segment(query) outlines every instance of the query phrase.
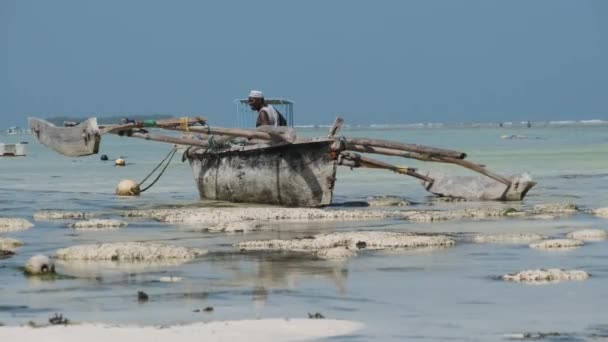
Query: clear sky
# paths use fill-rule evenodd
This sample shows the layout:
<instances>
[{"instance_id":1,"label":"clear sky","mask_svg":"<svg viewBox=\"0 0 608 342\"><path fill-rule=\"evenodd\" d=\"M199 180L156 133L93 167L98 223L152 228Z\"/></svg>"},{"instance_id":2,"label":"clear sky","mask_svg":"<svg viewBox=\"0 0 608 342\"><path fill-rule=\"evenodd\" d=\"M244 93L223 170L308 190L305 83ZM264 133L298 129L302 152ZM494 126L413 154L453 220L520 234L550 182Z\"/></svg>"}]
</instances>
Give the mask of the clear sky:
<instances>
[{"instance_id":1,"label":"clear sky","mask_svg":"<svg viewBox=\"0 0 608 342\"><path fill-rule=\"evenodd\" d=\"M236 120L235 98L245 97L250 89L263 90L266 96L294 99L296 124L331 124L335 115L342 115L348 123L387 123L578 119L608 119L608 1L563 0L503 0L337 1L321 0L293 1L159 1L151 0L55 1L0 0L0 128L12 125L26 126L25 116L95 116L141 114L206 115L213 124L234 125Z\"/></svg>"}]
</instances>

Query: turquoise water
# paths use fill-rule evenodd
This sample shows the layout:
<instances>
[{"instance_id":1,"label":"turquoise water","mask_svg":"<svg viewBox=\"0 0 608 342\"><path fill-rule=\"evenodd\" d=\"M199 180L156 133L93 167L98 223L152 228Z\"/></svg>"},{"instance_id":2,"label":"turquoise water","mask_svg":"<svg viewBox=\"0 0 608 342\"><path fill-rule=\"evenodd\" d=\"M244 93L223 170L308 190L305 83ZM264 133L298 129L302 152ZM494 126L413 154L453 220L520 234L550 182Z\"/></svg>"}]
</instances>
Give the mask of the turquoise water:
<instances>
[{"instance_id":1,"label":"turquoise water","mask_svg":"<svg viewBox=\"0 0 608 342\"><path fill-rule=\"evenodd\" d=\"M66 221L37 222L31 230L2 234L26 242L14 257L0 261L0 323L21 325L31 320L42 323L58 311L75 322L94 321L122 323L160 324L261 317L306 317L309 312L320 312L327 317L363 321L367 327L347 340L505 340L504 334L527 331L559 331L574 339L605 333L603 310L608 304L606 241L590 243L574 251L550 253L515 245L477 245L466 242L466 237L475 232L539 232L556 237L580 227L606 229L606 221L583 213L554 220L513 219L496 221L466 221L425 224L393 220L327 223L278 223L266 226L261 231L244 234L193 232L188 227L147 221L131 221L127 229L104 232L75 232L65 228ZM446 128L342 130L341 135L389 139L466 151L469 158L503 174L528 172L538 184L521 203L466 203L436 204L415 179L383 171L339 168L334 203L362 200L371 195L402 195L422 208L452 209L479 205L529 207L537 203L572 202L585 209L608 206L606 192L608 185L608 134L603 126L530 128ZM115 215L118 210L170 206L207 206L212 204L199 201L189 165L176 158L159 182L139 198L118 198L113 193L115 185L124 178L140 180L171 150L166 144L110 136L103 139L100 154L107 154L111 160L123 155L129 164L121 169L99 159L99 155L80 158L63 157L39 145L29 136L0 136L0 141L7 143L29 141L26 158L0 158L0 216L32 218L34 212L45 209L92 211ZM234 243L249 239L288 238L324 232L361 229L452 233L459 242L455 247L439 250L363 253L348 262L325 261L280 254L241 253L230 247ZM137 265L110 263L57 265L59 272L72 278L43 281L23 276L19 268L32 254L51 254L58 248L79 244L111 241L156 241L208 249L210 255L183 265ZM588 281L543 286L529 286L498 281L496 275L539 267L581 268L593 274ZM377 158L425 170L443 170L458 174L470 174L457 167L385 157ZM160 283L157 278L168 275L185 277L180 283ZM148 293L151 301L138 304L136 294L140 289ZM504 140L501 135L526 134L526 140ZM302 131L307 136L326 135L326 129ZM214 313L192 312L213 305Z\"/></svg>"}]
</instances>

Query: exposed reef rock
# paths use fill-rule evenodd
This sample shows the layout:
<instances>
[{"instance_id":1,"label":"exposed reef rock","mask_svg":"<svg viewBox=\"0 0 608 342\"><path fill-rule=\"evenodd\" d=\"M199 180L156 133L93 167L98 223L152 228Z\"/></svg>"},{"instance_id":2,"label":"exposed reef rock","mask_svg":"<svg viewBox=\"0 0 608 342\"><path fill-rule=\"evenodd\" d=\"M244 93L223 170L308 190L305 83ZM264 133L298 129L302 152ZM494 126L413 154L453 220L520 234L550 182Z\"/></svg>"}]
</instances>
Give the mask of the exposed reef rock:
<instances>
[{"instance_id":1,"label":"exposed reef rock","mask_svg":"<svg viewBox=\"0 0 608 342\"><path fill-rule=\"evenodd\" d=\"M64 211L48 210L44 210L34 213L33 217L35 221L63 220L70 219L81 219L90 218L96 215L92 213L78 212Z\"/></svg>"},{"instance_id":2,"label":"exposed reef rock","mask_svg":"<svg viewBox=\"0 0 608 342\"><path fill-rule=\"evenodd\" d=\"M302 208L257 207L250 207L246 208L208 208L200 209L196 208L176 209L138 210L124 211L122 216L133 217L144 217L153 218L161 222L178 223L184 223L218 225L222 222L253 221L266 221L289 220L297 221L314 220L347 220L370 219L381 219L393 217L402 218L406 218L414 213L413 211L385 210L350 210L328 209Z\"/></svg>"},{"instance_id":3,"label":"exposed reef rock","mask_svg":"<svg viewBox=\"0 0 608 342\"><path fill-rule=\"evenodd\" d=\"M541 234L531 233L506 233L504 234L478 234L473 237L472 241L478 243L484 243L507 244L528 244L537 241L542 240L546 237Z\"/></svg>"},{"instance_id":4,"label":"exposed reef rock","mask_svg":"<svg viewBox=\"0 0 608 342\"><path fill-rule=\"evenodd\" d=\"M15 249L23 245L23 242L20 241L15 239L9 238L0 237L0 250L2 250L14 252Z\"/></svg>"},{"instance_id":5,"label":"exposed reef rock","mask_svg":"<svg viewBox=\"0 0 608 342\"><path fill-rule=\"evenodd\" d=\"M605 208L599 208L592 210L592 214L593 214L600 217L607 218L608 218L608 207L603 207Z\"/></svg>"},{"instance_id":6,"label":"exposed reef rock","mask_svg":"<svg viewBox=\"0 0 608 342\"><path fill-rule=\"evenodd\" d=\"M86 245L81 245L60 249L56 252L54 257L58 259L69 260L105 260L128 261L150 261L170 259L192 259L202 255L206 254L206 251L191 248L153 243L131 242L121 242L117 243L110 243Z\"/></svg>"},{"instance_id":7,"label":"exposed reef rock","mask_svg":"<svg viewBox=\"0 0 608 342\"><path fill-rule=\"evenodd\" d=\"M234 221L232 222L221 222L214 225L210 225L208 228L208 231L213 232L247 232L256 230L260 228L261 224L257 222L253 221Z\"/></svg>"},{"instance_id":8,"label":"exposed reef rock","mask_svg":"<svg viewBox=\"0 0 608 342\"><path fill-rule=\"evenodd\" d=\"M582 241L573 239L550 239L546 240L536 243L530 244L529 247L539 249L570 249L582 246L584 244Z\"/></svg>"},{"instance_id":9,"label":"exposed reef rock","mask_svg":"<svg viewBox=\"0 0 608 342\"><path fill-rule=\"evenodd\" d=\"M73 228L79 230L87 230L108 229L116 229L125 227L129 226L127 222L117 220L101 219L92 219L94 220L89 220L76 222L68 224L68 227Z\"/></svg>"},{"instance_id":10,"label":"exposed reef rock","mask_svg":"<svg viewBox=\"0 0 608 342\"><path fill-rule=\"evenodd\" d=\"M33 225L32 223L22 218L14 218L0 217L0 233L24 230L31 228Z\"/></svg>"},{"instance_id":11,"label":"exposed reef rock","mask_svg":"<svg viewBox=\"0 0 608 342\"><path fill-rule=\"evenodd\" d=\"M325 259L346 259L357 256L357 252L351 249L344 247L335 247L333 248L323 249L316 252L315 255L320 258Z\"/></svg>"},{"instance_id":12,"label":"exposed reef rock","mask_svg":"<svg viewBox=\"0 0 608 342\"><path fill-rule=\"evenodd\" d=\"M25 266L25 273L29 275L41 275L46 274L55 273L55 267L53 263L50 258L44 255L35 255L28 260Z\"/></svg>"},{"instance_id":13,"label":"exposed reef rock","mask_svg":"<svg viewBox=\"0 0 608 342\"><path fill-rule=\"evenodd\" d=\"M464 202L468 202L469 200L459 197L441 197L435 196L431 198L432 202L443 203L447 203Z\"/></svg>"},{"instance_id":14,"label":"exposed reef rock","mask_svg":"<svg viewBox=\"0 0 608 342\"><path fill-rule=\"evenodd\" d=\"M201 230L233 232L254 230L258 228L258 224L275 221L298 221L331 220L340 221L370 219L368 220L394 218L409 220L415 222L426 222L507 218L555 219L563 215L575 213L579 210L574 204L553 203L536 205L533 210L525 211L509 207L484 207L453 210L409 210L370 208L337 209L333 208L300 208L258 207L198 208L132 210L121 212L124 217L133 217L150 218L163 222L171 223L198 224L202 226ZM369 201L370 206L393 206L406 205L403 198L386 196Z\"/></svg>"},{"instance_id":15,"label":"exposed reef rock","mask_svg":"<svg viewBox=\"0 0 608 342\"><path fill-rule=\"evenodd\" d=\"M526 270L516 273L503 275L502 279L506 281L510 281L535 284L545 284L566 281L576 280L578 281L587 279L591 276L587 272L580 270L564 270L556 268L546 269Z\"/></svg>"},{"instance_id":16,"label":"exposed reef rock","mask_svg":"<svg viewBox=\"0 0 608 342\"><path fill-rule=\"evenodd\" d=\"M435 246L449 247L455 244L454 240L446 236L440 235L421 235L410 233L403 233L372 231L362 231L358 232L338 232L326 234L319 234L312 236L287 240L261 240L247 241L235 244L235 247L245 250L269 250L311 251L341 247L347 248L351 250L364 249L376 250L394 248L411 248ZM327 252L330 254L334 252Z\"/></svg>"},{"instance_id":17,"label":"exposed reef rock","mask_svg":"<svg viewBox=\"0 0 608 342\"><path fill-rule=\"evenodd\" d=\"M598 229L583 229L581 230L574 231L567 234L567 238L585 241L596 241L603 240L608 238L608 232L604 230Z\"/></svg>"},{"instance_id":18,"label":"exposed reef rock","mask_svg":"<svg viewBox=\"0 0 608 342\"><path fill-rule=\"evenodd\" d=\"M366 199L368 205L372 207L395 206L408 206L412 204L404 198L396 196L371 196Z\"/></svg>"},{"instance_id":19,"label":"exposed reef rock","mask_svg":"<svg viewBox=\"0 0 608 342\"><path fill-rule=\"evenodd\" d=\"M551 203L547 204L538 204L534 206L533 212L536 214L551 214L564 215L577 213L578 209L576 205L572 203Z\"/></svg>"},{"instance_id":20,"label":"exposed reef rock","mask_svg":"<svg viewBox=\"0 0 608 342\"><path fill-rule=\"evenodd\" d=\"M539 220L553 220L558 218L559 217L555 215L543 214L539 214L531 216L531 218Z\"/></svg>"},{"instance_id":21,"label":"exposed reef rock","mask_svg":"<svg viewBox=\"0 0 608 342\"><path fill-rule=\"evenodd\" d=\"M466 209L447 211L428 211L413 213L408 218L409 220L417 222L428 222L452 220L471 219L483 219L508 216L514 215L520 212L512 208L477 208L473 209Z\"/></svg>"}]
</instances>

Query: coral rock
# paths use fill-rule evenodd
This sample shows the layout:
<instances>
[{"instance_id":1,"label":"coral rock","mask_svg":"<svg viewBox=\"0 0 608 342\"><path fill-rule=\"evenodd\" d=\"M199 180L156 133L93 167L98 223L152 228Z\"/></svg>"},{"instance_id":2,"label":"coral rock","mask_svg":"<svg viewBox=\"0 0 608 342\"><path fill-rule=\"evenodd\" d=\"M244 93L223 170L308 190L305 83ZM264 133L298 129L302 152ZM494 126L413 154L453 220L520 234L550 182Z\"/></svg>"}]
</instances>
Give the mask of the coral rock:
<instances>
[{"instance_id":1,"label":"coral rock","mask_svg":"<svg viewBox=\"0 0 608 342\"><path fill-rule=\"evenodd\" d=\"M127 223L122 221L105 219L92 219L94 220L81 221L69 224L68 227L73 228L79 230L104 229L115 229L125 227L127 227Z\"/></svg>"},{"instance_id":2,"label":"coral rock","mask_svg":"<svg viewBox=\"0 0 608 342\"><path fill-rule=\"evenodd\" d=\"M569 239L550 239L546 240L536 243L530 244L529 247L539 249L555 249L566 248L566 249L579 247L585 244L579 240Z\"/></svg>"},{"instance_id":3,"label":"coral rock","mask_svg":"<svg viewBox=\"0 0 608 342\"><path fill-rule=\"evenodd\" d=\"M324 249L320 250L315 253L316 256L323 259L346 259L357 256L357 252L345 247L333 247L335 248Z\"/></svg>"},{"instance_id":4,"label":"coral rock","mask_svg":"<svg viewBox=\"0 0 608 342\"><path fill-rule=\"evenodd\" d=\"M83 219L88 218L93 215L89 213L80 212L62 211L46 210L42 210L44 211L36 212L33 216L34 220L39 221L55 220L74 219Z\"/></svg>"},{"instance_id":5,"label":"coral rock","mask_svg":"<svg viewBox=\"0 0 608 342\"><path fill-rule=\"evenodd\" d=\"M8 232L24 230L33 227L33 224L26 220L22 218L12 218L0 217L0 232Z\"/></svg>"},{"instance_id":6,"label":"coral rock","mask_svg":"<svg viewBox=\"0 0 608 342\"><path fill-rule=\"evenodd\" d=\"M473 237L473 241L477 243L493 243L516 244L528 244L532 242L542 240L545 238L542 234L526 233L507 233L505 234L478 234Z\"/></svg>"},{"instance_id":7,"label":"coral rock","mask_svg":"<svg viewBox=\"0 0 608 342\"><path fill-rule=\"evenodd\" d=\"M109 243L89 245L82 245L59 249L55 254L55 258L67 260L106 260L129 261L152 261L168 259L192 259L207 253L205 251L191 248L153 243L129 242L121 242L119 243Z\"/></svg>"},{"instance_id":8,"label":"coral rock","mask_svg":"<svg viewBox=\"0 0 608 342\"><path fill-rule=\"evenodd\" d=\"M6 238L0 237L0 250L14 251L17 247L21 246L24 244L20 241L15 239L10 238Z\"/></svg>"},{"instance_id":9,"label":"coral rock","mask_svg":"<svg viewBox=\"0 0 608 342\"><path fill-rule=\"evenodd\" d=\"M55 273L55 267L53 263L49 257L42 255L35 255L28 260L25 266L25 273L29 275L40 275L44 274Z\"/></svg>"},{"instance_id":10,"label":"coral rock","mask_svg":"<svg viewBox=\"0 0 608 342\"><path fill-rule=\"evenodd\" d=\"M516 273L501 276L503 280L508 281L520 282L537 284L541 284L564 281L577 280L585 280L591 276L586 272L581 270L565 270L554 268L552 269L547 269L527 270Z\"/></svg>"},{"instance_id":11,"label":"coral rock","mask_svg":"<svg viewBox=\"0 0 608 342\"><path fill-rule=\"evenodd\" d=\"M608 238L608 232L604 230L598 229L584 229L580 230L574 231L567 234L567 238L572 239L587 241L594 241L603 240Z\"/></svg>"},{"instance_id":12,"label":"coral rock","mask_svg":"<svg viewBox=\"0 0 608 342\"><path fill-rule=\"evenodd\" d=\"M361 231L359 232L338 232L326 234L320 234L310 237L298 239L284 240L267 240L247 241L236 244L235 247L247 250L271 250L312 251L340 247L344 247L354 251L365 242L365 249L413 248L436 246L447 247L455 244L454 240L446 236L440 235L419 235L411 233L403 233L372 231Z\"/></svg>"},{"instance_id":13,"label":"coral rock","mask_svg":"<svg viewBox=\"0 0 608 342\"><path fill-rule=\"evenodd\" d=\"M571 214L575 213L579 210L576 205L572 203L550 203L548 204L541 204L535 205L533 211L537 214L561 214L559 215L567 214Z\"/></svg>"},{"instance_id":14,"label":"coral rock","mask_svg":"<svg viewBox=\"0 0 608 342\"><path fill-rule=\"evenodd\" d=\"M600 217L607 218L608 218L608 207L605 207L603 208L594 209L592 212L592 214L593 214Z\"/></svg>"},{"instance_id":15,"label":"coral rock","mask_svg":"<svg viewBox=\"0 0 608 342\"><path fill-rule=\"evenodd\" d=\"M374 196L372 197L368 197L367 200L368 205L372 207L393 206L408 206L412 204L405 199L400 197L394 196Z\"/></svg>"}]
</instances>

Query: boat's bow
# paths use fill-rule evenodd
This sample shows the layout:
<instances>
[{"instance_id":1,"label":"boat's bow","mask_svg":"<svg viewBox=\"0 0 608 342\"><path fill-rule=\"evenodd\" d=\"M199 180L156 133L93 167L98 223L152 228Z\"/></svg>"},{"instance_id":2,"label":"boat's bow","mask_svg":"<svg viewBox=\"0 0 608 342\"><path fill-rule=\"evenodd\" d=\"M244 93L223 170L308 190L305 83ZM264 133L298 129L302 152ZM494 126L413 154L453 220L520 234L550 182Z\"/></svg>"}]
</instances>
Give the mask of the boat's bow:
<instances>
[{"instance_id":1,"label":"boat's bow","mask_svg":"<svg viewBox=\"0 0 608 342\"><path fill-rule=\"evenodd\" d=\"M42 119L30 117L28 120L28 124L33 134L40 143L48 147L61 154L72 157L89 155L98 153L101 135L96 118L90 118L72 127L58 127L47 121Z\"/></svg>"}]
</instances>

